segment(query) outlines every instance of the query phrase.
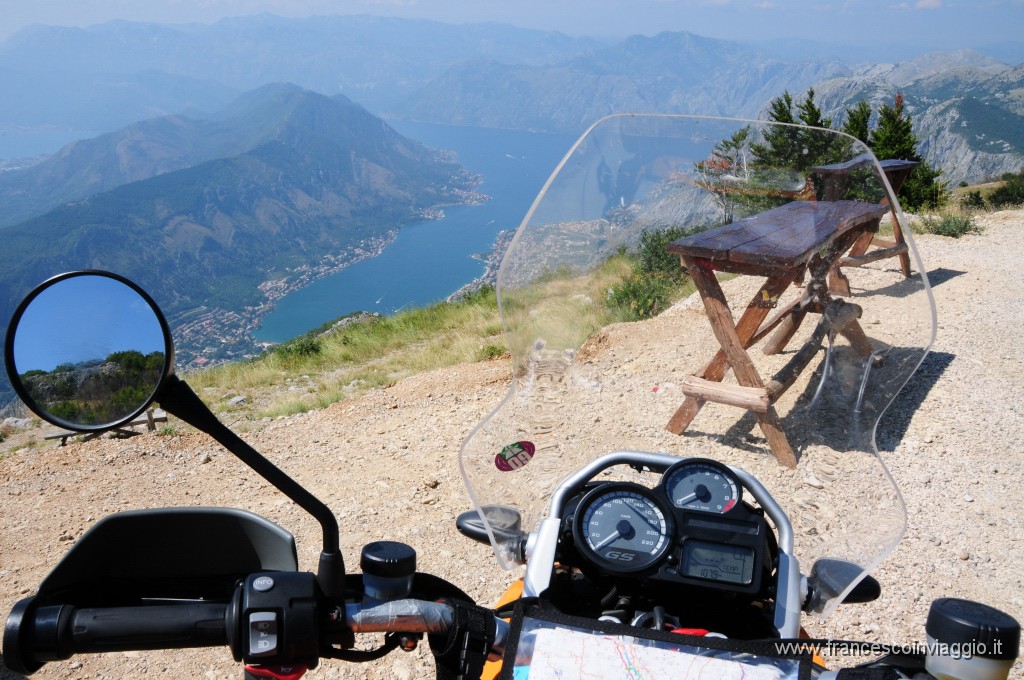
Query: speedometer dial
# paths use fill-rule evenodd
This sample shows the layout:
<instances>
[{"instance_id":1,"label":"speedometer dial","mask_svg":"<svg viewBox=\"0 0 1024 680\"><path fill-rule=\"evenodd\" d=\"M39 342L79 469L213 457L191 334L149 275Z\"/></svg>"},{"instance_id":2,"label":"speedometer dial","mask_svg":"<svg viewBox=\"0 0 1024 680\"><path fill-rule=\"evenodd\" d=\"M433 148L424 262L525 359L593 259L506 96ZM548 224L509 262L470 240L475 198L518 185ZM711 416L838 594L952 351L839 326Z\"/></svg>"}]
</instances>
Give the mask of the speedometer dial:
<instances>
[{"instance_id":1,"label":"speedometer dial","mask_svg":"<svg viewBox=\"0 0 1024 680\"><path fill-rule=\"evenodd\" d=\"M663 482L666 493L675 507L683 509L722 514L728 512L741 501L741 489L730 470L716 461L701 459L690 459L674 466L666 471Z\"/></svg>"},{"instance_id":2,"label":"speedometer dial","mask_svg":"<svg viewBox=\"0 0 1024 680\"><path fill-rule=\"evenodd\" d=\"M661 559L670 547L670 515L644 486L627 483L613 483L596 488L582 500L576 514L573 530L577 547L586 558L608 570L622 572L633 572L647 568Z\"/></svg>"}]
</instances>

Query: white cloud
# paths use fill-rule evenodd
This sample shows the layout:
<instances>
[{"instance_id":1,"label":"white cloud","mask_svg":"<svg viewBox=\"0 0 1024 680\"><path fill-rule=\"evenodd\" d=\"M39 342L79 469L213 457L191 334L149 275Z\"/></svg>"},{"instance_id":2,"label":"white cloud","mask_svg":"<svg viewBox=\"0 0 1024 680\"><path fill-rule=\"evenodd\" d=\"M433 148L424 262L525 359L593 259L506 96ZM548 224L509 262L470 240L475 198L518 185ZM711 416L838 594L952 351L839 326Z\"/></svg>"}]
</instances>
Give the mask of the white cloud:
<instances>
[{"instance_id":1,"label":"white cloud","mask_svg":"<svg viewBox=\"0 0 1024 680\"><path fill-rule=\"evenodd\" d=\"M915 7L917 9L938 9L942 7L942 0L917 0Z\"/></svg>"}]
</instances>

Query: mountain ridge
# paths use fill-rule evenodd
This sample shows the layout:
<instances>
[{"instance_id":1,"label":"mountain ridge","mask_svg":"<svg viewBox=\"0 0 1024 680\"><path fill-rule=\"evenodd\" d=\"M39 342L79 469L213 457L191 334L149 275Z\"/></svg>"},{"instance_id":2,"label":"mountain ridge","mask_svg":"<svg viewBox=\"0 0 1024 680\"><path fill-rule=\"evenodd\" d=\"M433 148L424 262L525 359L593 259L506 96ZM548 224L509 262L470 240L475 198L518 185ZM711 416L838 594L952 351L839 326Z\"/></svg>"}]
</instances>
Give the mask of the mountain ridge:
<instances>
[{"instance_id":1,"label":"mountain ridge","mask_svg":"<svg viewBox=\"0 0 1024 680\"><path fill-rule=\"evenodd\" d=\"M864 68L848 77L827 80L816 85L816 99L824 112L838 124L844 119L845 109L860 99L866 99L876 111L881 104L892 104L897 92L902 95L919 141L918 150L932 166L943 170L942 180L949 184L984 182L1024 167L1024 99L1024 65L1010 67L970 50L953 52L953 65L944 69L941 54L930 54L902 65Z\"/></svg>"},{"instance_id":2,"label":"mountain ridge","mask_svg":"<svg viewBox=\"0 0 1024 680\"><path fill-rule=\"evenodd\" d=\"M682 32L666 32L653 36L634 36L609 46L601 46L559 63L527 66L493 60L464 61L454 66L383 114L390 117L426 122L526 129L579 134L592 122L611 113L680 113L754 117L769 98L787 89L801 90L819 80L850 70L835 60L804 60L790 64L761 56L757 50L735 43ZM489 91L482 90L483 83L492 84Z\"/></svg>"},{"instance_id":3,"label":"mountain ridge","mask_svg":"<svg viewBox=\"0 0 1024 680\"><path fill-rule=\"evenodd\" d=\"M998 78L1014 67L973 49L928 53L893 63L859 63L832 57L830 47L799 40L791 49L704 37L683 31L613 40L577 37L498 24L453 25L434 21L358 16L334 16L294 19L265 14L202 24L162 25L118 21L81 29L36 26L15 34L0 46L0 89L13 94L0 102L0 129L17 133L0 139L10 149L17 136L26 150L62 134L70 139L73 131L110 131L157 114L220 110L235 96L267 82L288 81L327 95L344 94L382 117L401 120L578 134L604 114L628 112L701 114L753 118L764 117L769 101L787 91L798 97L812 86L823 95L828 87L838 87L830 113L837 122L854 99L840 97L839 89L855 97L864 89L876 107L903 91L927 160L934 166L947 168L947 181L979 181L1001 168L1016 169L1024 160L1024 149L1009 135L999 132L1024 114L1022 107L985 92L963 107L947 104L982 82ZM951 109L971 119L969 134L956 126ZM995 137L1009 145L1000 147L976 148ZM959 155L962 149L973 150L967 161Z\"/></svg>"},{"instance_id":4,"label":"mountain ridge","mask_svg":"<svg viewBox=\"0 0 1024 680\"><path fill-rule=\"evenodd\" d=\"M135 123L117 131L89 139L72 142L42 162L18 172L0 174L0 203L5 207L0 219L0 227L14 224L60 204L112 189L118 186L188 167L219 156L236 155L252 144L236 126L222 125L218 135L213 121L172 114Z\"/></svg>"},{"instance_id":5,"label":"mountain ridge","mask_svg":"<svg viewBox=\"0 0 1024 680\"><path fill-rule=\"evenodd\" d=\"M787 91L799 100L812 86L826 115L841 125L847 108L866 98L875 110L902 92L921 144L919 150L932 166L944 169L943 179L950 183L982 181L1024 167L1024 140L1013 130L1024 127L1024 87L1020 75L1024 67L1013 67L973 50L933 53L895 64L876 64L852 68L834 59L783 62L740 44L683 33L664 33L653 37L636 36L553 65L526 67L492 61L461 62L389 111L389 116L426 122L578 133L602 116L621 112L694 114L766 119L769 101Z\"/></svg>"},{"instance_id":6,"label":"mountain ridge","mask_svg":"<svg viewBox=\"0 0 1024 680\"><path fill-rule=\"evenodd\" d=\"M55 272L82 267L116 270L161 295L160 303L170 317L200 308L223 311L233 319L231 357L252 351L251 341L242 338L269 301L260 286L272 275L287 281L313 275L312 269L338 267L383 244L401 225L424 218L439 206L472 201L477 180L446 154L404 137L371 113L341 96L329 98L291 85L270 85L249 96L249 110L276 110L276 117L263 113L265 135L253 128L248 148L229 156L215 157L67 202L43 214L1 229L7 246L0 252L1 314L5 318L29 288Z\"/></svg>"},{"instance_id":7,"label":"mountain ridge","mask_svg":"<svg viewBox=\"0 0 1024 680\"><path fill-rule=\"evenodd\" d=\"M556 32L522 29L492 24L453 25L434 21L391 19L365 15L289 18L266 15L223 19L213 24L172 25L115 21L84 28L37 26L23 29L0 44L0 73L31 74L36 84L64 93L64 105L70 100L89 109L95 100L87 91L66 88L77 78L88 77L92 88L101 88L105 97L118 94L98 79L123 79L144 70L162 71L168 82L203 81L229 91L231 97L270 82L290 82L329 95L342 93L376 111L461 60L475 56L495 57L504 55L526 65L561 59L602 42L592 38L573 38ZM26 125L48 120L61 115L56 101L44 96L36 106L25 100L15 108ZM207 92L208 106L195 99L189 103L207 111L222 106L226 97ZM132 107L162 106L164 102L136 87L139 102ZM127 119L110 110L114 124L100 130L107 131L146 116ZM12 92L26 91L7 80L0 83ZM182 109L172 105L150 113L173 113Z\"/></svg>"}]
</instances>

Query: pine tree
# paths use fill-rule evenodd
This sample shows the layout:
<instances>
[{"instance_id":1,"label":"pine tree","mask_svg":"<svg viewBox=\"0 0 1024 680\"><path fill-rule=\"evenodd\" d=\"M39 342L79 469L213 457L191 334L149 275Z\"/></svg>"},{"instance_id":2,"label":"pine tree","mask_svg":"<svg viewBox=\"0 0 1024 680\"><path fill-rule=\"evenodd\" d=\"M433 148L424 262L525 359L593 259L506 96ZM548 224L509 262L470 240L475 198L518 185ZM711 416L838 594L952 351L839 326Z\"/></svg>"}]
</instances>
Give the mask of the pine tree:
<instances>
[{"instance_id":1,"label":"pine tree","mask_svg":"<svg viewBox=\"0 0 1024 680\"><path fill-rule=\"evenodd\" d=\"M788 91L784 91L783 95L772 100L769 107L769 119L774 122L788 124L784 126L768 126L760 133L765 143L755 143L750 146L751 154L761 166L788 167L792 159L799 158L799 137L797 128L787 126L797 123L793 111L793 99Z\"/></svg>"},{"instance_id":2,"label":"pine tree","mask_svg":"<svg viewBox=\"0 0 1024 680\"><path fill-rule=\"evenodd\" d=\"M910 174L899 193L900 201L903 207L912 210L924 207L935 209L939 207L945 197L945 185L937 180L942 171L933 169L917 152L917 139L913 131L910 115L905 115L902 95L898 93L894 105L883 105L879 110L878 126L870 133L870 145L876 157L880 159L896 159L918 161L918 165Z\"/></svg>"},{"instance_id":3,"label":"pine tree","mask_svg":"<svg viewBox=\"0 0 1024 680\"><path fill-rule=\"evenodd\" d=\"M852 108L846 108L846 117L842 127L843 132L852 136L864 143L866 146L869 142L870 128L870 120L872 113L871 105L866 100L861 100Z\"/></svg>"},{"instance_id":4,"label":"pine tree","mask_svg":"<svg viewBox=\"0 0 1024 680\"><path fill-rule=\"evenodd\" d=\"M916 148L917 141L912 129L912 122L909 115L904 116L904 106L902 97L898 95L893 106L887 104L882 106L879 111L879 118L877 127L870 133L870 144L877 157L884 159L921 160Z\"/></svg>"},{"instance_id":5,"label":"pine tree","mask_svg":"<svg viewBox=\"0 0 1024 680\"><path fill-rule=\"evenodd\" d=\"M823 118L821 109L815 104L814 99L815 93L813 88L809 88L805 100L797 106L800 113L799 120L804 125L823 128L831 128L832 122L832 118Z\"/></svg>"},{"instance_id":6,"label":"pine tree","mask_svg":"<svg viewBox=\"0 0 1024 680\"><path fill-rule=\"evenodd\" d=\"M821 110L814 101L815 91L810 87L803 101L798 104L794 114L794 100L787 91L770 102L769 117L772 122L789 124L782 126L769 126L762 130L763 144L751 144L751 153L760 165L804 171L811 167L837 161L836 153L841 151L836 148L837 138L833 135L824 134L817 130L803 130L802 127L831 128L832 118L824 118Z\"/></svg>"},{"instance_id":7,"label":"pine tree","mask_svg":"<svg viewBox=\"0 0 1024 680\"><path fill-rule=\"evenodd\" d=\"M817 130L801 130L800 139L802 146L802 159L794 168L802 170L818 165L822 165L838 160L834 156L837 137L830 134L825 134ZM800 124L810 127L832 129L832 119L823 117L821 109L817 105L814 100L815 93L813 88L809 88L806 97L798 106Z\"/></svg>"}]
</instances>

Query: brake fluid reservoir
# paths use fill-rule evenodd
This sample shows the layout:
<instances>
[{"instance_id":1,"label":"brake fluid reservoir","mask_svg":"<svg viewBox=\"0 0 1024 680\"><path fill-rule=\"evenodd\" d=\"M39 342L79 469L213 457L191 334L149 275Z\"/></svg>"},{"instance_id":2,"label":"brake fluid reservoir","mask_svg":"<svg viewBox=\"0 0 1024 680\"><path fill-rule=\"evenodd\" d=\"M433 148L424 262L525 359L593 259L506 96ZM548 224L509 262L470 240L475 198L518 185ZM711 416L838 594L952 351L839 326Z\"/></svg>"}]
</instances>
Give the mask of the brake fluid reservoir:
<instances>
[{"instance_id":1,"label":"brake fluid reservoir","mask_svg":"<svg viewBox=\"0 0 1024 680\"><path fill-rule=\"evenodd\" d=\"M408 597L411 591L416 568L416 554L413 548L403 543L391 541L378 541L367 544L362 550L360 563L363 574L363 584L366 597L373 600L388 601Z\"/></svg>"},{"instance_id":2,"label":"brake fluid reservoir","mask_svg":"<svg viewBox=\"0 0 1024 680\"><path fill-rule=\"evenodd\" d=\"M1015 619L998 609L976 602L953 598L941 598L932 602L926 625L928 647L925 664L926 671L939 680L1005 680L1018 653L1020 638L1020 625Z\"/></svg>"}]
</instances>

